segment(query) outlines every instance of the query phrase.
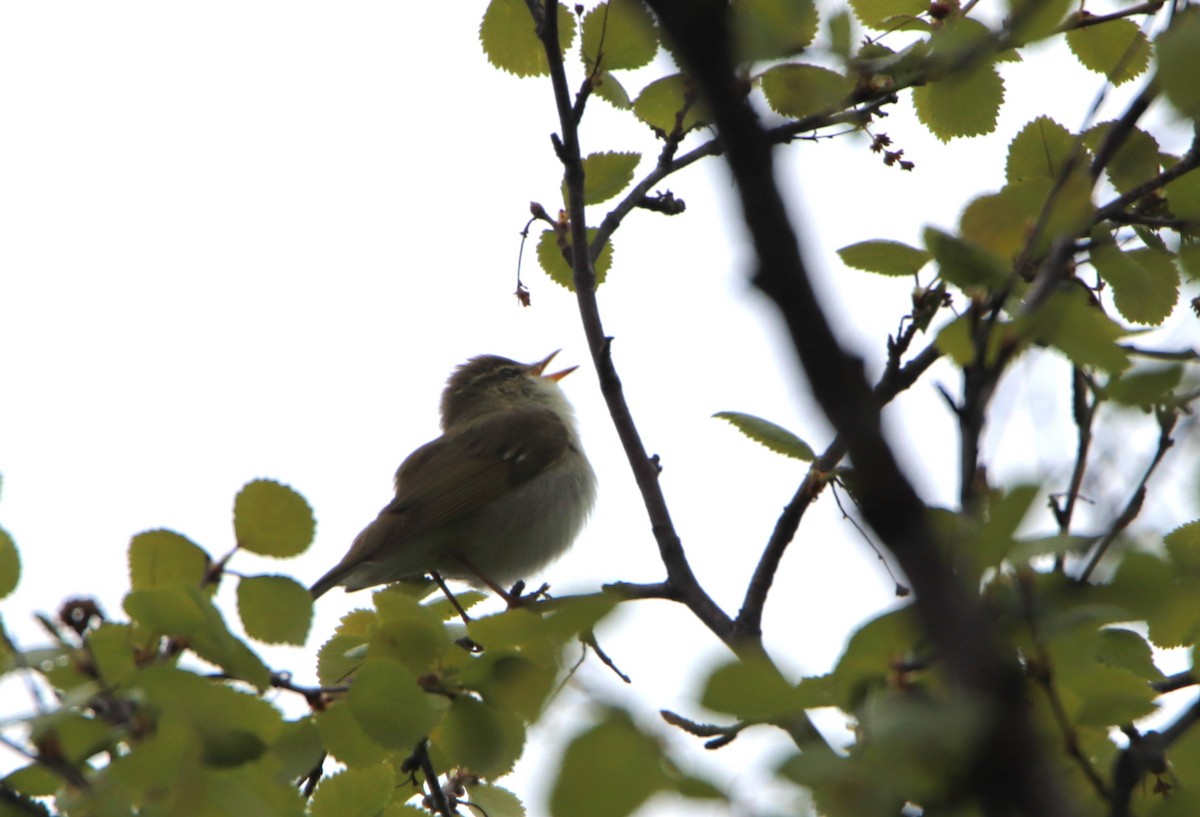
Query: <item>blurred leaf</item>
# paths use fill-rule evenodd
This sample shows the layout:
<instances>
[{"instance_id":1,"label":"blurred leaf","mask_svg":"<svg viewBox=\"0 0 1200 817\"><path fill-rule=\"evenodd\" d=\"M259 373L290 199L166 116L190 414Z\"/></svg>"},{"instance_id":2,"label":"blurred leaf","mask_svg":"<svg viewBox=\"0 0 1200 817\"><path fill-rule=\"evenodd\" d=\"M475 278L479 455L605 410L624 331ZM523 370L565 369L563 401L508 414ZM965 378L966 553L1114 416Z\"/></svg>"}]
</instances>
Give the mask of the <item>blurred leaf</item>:
<instances>
[{"instance_id":1,"label":"blurred leaf","mask_svg":"<svg viewBox=\"0 0 1200 817\"><path fill-rule=\"evenodd\" d=\"M973 323L970 315L964 314L956 318L939 330L935 342L936 347L950 358L960 367L965 367L970 365L975 361L976 351L973 335Z\"/></svg>"},{"instance_id":2,"label":"blurred leaf","mask_svg":"<svg viewBox=\"0 0 1200 817\"><path fill-rule=\"evenodd\" d=\"M528 6L523 0L491 0L483 17L479 34L481 44L489 62L496 67L520 77L543 76L550 72L543 46L536 33L536 27ZM559 4L557 16L560 48L564 54L574 40L575 20L567 7Z\"/></svg>"},{"instance_id":3,"label":"blurred leaf","mask_svg":"<svg viewBox=\"0 0 1200 817\"><path fill-rule=\"evenodd\" d=\"M232 677L244 680L263 690L269 686L270 672L257 655L230 633L223 619L208 597L195 586L182 586L133 591L125 597L124 608L139 627L151 633L172 636L180 639L199 656L219 666Z\"/></svg>"},{"instance_id":4,"label":"blurred leaf","mask_svg":"<svg viewBox=\"0 0 1200 817\"><path fill-rule=\"evenodd\" d=\"M846 265L853 268L890 276L904 276L915 275L933 257L929 252L895 241L878 239L859 242L843 247L837 251L840 258Z\"/></svg>"},{"instance_id":5,"label":"blurred leaf","mask_svg":"<svg viewBox=\"0 0 1200 817\"><path fill-rule=\"evenodd\" d=\"M462 684L468 688L478 691L486 701L511 710L530 723L536 720L545 702L555 687L557 665L539 663L518 652L507 652L490 649L481 656L471 661L461 675Z\"/></svg>"},{"instance_id":6,"label":"blurred leaf","mask_svg":"<svg viewBox=\"0 0 1200 817\"><path fill-rule=\"evenodd\" d=\"M526 811L520 799L513 793L502 787L481 783L468 787L469 801L475 805L475 811L480 814L485 814L489 817L525 817Z\"/></svg>"},{"instance_id":7,"label":"blurred leaf","mask_svg":"<svg viewBox=\"0 0 1200 817\"><path fill-rule=\"evenodd\" d=\"M1163 679L1163 674L1154 663L1151 647L1141 635L1128 629L1118 628L1106 628L1099 631L1099 645L1097 659L1107 666L1125 670L1146 681L1156 681Z\"/></svg>"},{"instance_id":8,"label":"blurred leaf","mask_svg":"<svg viewBox=\"0 0 1200 817\"><path fill-rule=\"evenodd\" d=\"M40 763L34 762L28 765L18 768L4 776L2 780L3 785L14 791L29 797L49 797L55 795L64 784L62 779L56 774ZM26 812L14 811L4 814L4 817L29 817ZM48 817L50 812L45 812Z\"/></svg>"},{"instance_id":9,"label":"blurred leaf","mask_svg":"<svg viewBox=\"0 0 1200 817\"><path fill-rule=\"evenodd\" d=\"M850 14L844 8L835 11L828 17L827 21L831 51L843 59L849 58L852 46L852 34L853 28Z\"/></svg>"},{"instance_id":10,"label":"blurred leaf","mask_svg":"<svg viewBox=\"0 0 1200 817\"><path fill-rule=\"evenodd\" d=\"M850 5L861 22L870 29L891 29L928 12L929 4L921 0L850 0Z\"/></svg>"},{"instance_id":11,"label":"blurred leaf","mask_svg":"<svg viewBox=\"0 0 1200 817\"><path fill-rule=\"evenodd\" d=\"M1076 147L1076 140L1067 129L1048 117L1042 116L1029 121L1009 144L1006 165L1006 177L1009 184L1014 184L1035 179L1041 179L1053 182L1062 177Z\"/></svg>"},{"instance_id":12,"label":"blurred leaf","mask_svg":"<svg viewBox=\"0 0 1200 817\"><path fill-rule=\"evenodd\" d=\"M86 634L86 643L91 657L102 680L111 688L122 686L132 677L136 669L134 654L133 628L129 625L106 622Z\"/></svg>"},{"instance_id":13,"label":"blurred leaf","mask_svg":"<svg viewBox=\"0 0 1200 817\"><path fill-rule=\"evenodd\" d=\"M13 592L18 584L20 576L20 561L18 552L14 542L6 530L0 527L0 600Z\"/></svg>"},{"instance_id":14,"label":"blurred leaf","mask_svg":"<svg viewBox=\"0 0 1200 817\"><path fill-rule=\"evenodd\" d=\"M596 6L583 17L581 47L585 67L590 73L600 61L602 71L639 68L649 63L657 53L659 41L654 19L641 0L610 0Z\"/></svg>"},{"instance_id":15,"label":"blurred leaf","mask_svg":"<svg viewBox=\"0 0 1200 817\"><path fill-rule=\"evenodd\" d=\"M813 0L732 0L730 8L735 60L739 63L778 59L795 55L811 44L816 33L818 22L818 13Z\"/></svg>"},{"instance_id":16,"label":"blurred leaf","mask_svg":"<svg viewBox=\"0 0 1200 817\"><path fill-rule=\"evenodd\" d=\"M566 261L558 244L557 236L554 230L544 230L537 244L537 255L540 266L554 282L573 292L574 288L574 274L571 265ZM607 272L611 266L613 253L611 240L602 249L594 265L597 289L605 281ZM587 232L589 242L595 238L597 230L590 227Z\"/></svg>"},{"instance_id":17,"label":"blurred leaf","mask_svg":"<svg viewBox=\"0 0 1200 817\"><path fill-rule=\"evenodd\" d=\"M1171 314L1179 295L1179 276L1171 255L1154 250L1145 249L1125 252L1110 244L1102 244L1091 249L1090 259L1098 274L1111 286L1115 306L1127 320L1137 323L1159 325Z\"/></svg>"},{"instance_id":18,"label":"blurred leaf","mask_svg":"<svg viewBox=\"0 0 1200 817\"><path fill-rule=\"evenodd\" d=\"M350 654L362 650L367 643L368 637L378 618L375 611L357 610L348 614L341 619L341 623L334 635L322 645L318 653L318 678L321 686L335 686L345 684L350 676L362 663L364 657Z\"/></svg>"},{"instance_id":19,"label":"blurred leaf","mask_svg":"<svg viewBox=\"0 0 1200 817\"><path fill-rule=\"evenodd\" d=\"M1094 366L1110 373L1122 372L1129 364L1129 355L1116 341L1128 332L1110 319L1081 292L1074 290L1065 290L1055 294L1034 313L1020 319L1019 324L1038 340L1056 347L1078 366Z\"/></svg>"},{"instance_id":20,"label":"blurred leaf","mask_svg":"<svg viewBox=\"0 0 1200 817\"><path fill-rule=\"evenodd\" d=\"M641 155L634 152L591 153L583 159L583 166L585 179L584 190L584 205L597 204L612 198L622 192L632 180ZM567 200L567 189L565 179L562 185L563 201Z\"/></svg>"},{"instance_id":21,"label":"blurred leaf","mask_svg":"<svg viewBox=\"0 0 1200 817\"><path fill-rule=\"evenodd\" d=\"M187 585L198 586L204 581L210 562L208 554L185 537L170 530L153 530L136 535L130 543L129 557L131 589L139 590Z\"/></svg>"},{"instance_id":22,"label":"blurred leaf","mask_svg":"<svg viewBox=\"0 0 1200 817\"><path fill-rule=\"evenodd\" d=\"M775 424L758 417L744 413L724 411L716 413L712 417L725 420L731 424L747 437L779 454L806 462L811 462L815 458L815 454L809 445L791 432Z\"/></svg>"},{"instance_id":23,"label":"blurred leaf","mask_svg":"<svg viewBox=\"0 0 1200 817\"><path fill-rule=\"evenodd\" d=\"M278 774L279 778L291 781L304 777L321 762L325 754L325 748L313 714L294 721L285 721L279 734L270 746L270 750L279 760L283 767Z\"/></svg>"},{"instance_id":24,"label":"blurred leaf","mask_svg":"<svg viewBox=\"0 0 1200 817\"><path fill-rule=\"evenodd\" d=\"M610 709L601 722L575 737L563 753L561 766L550 795L550 812L553 817L626 817L657 792L670 786L670 781L663 768L661 749L653 739L640 731L624 713Z\"/></svg>"},{"instance_id":25,"label":"blurred leaf","mask_svg":"<svg viewBox=\"0 0 1200 817\"><path fill-rule=\"evenodd\" d=\"M313 795L310 817L376 817L393 798L393 790L396 785L394 768L386 762L371 767L345 770L322 780Z\"/></svg>"},{"instance_id":26,"label":"blurred leaf","mask_svg":"<svg viewBox=\"0 0 1200 817\"><path fill-rule=\"evenodd\" d=\"M1165 188L1169 206L1172 214L1179 218L1200 221L1200 173L1194 170L1170 182Z\"/></svg>"},{"instance_id":27,"label":"blurred leaf","mask_svg":"<svg viewBox=\"0 0 1200 817\"><path fill-rule=\"evenodd\" d=\"M1175 365L1142 369L1126 373L1108 383L1104 390L1104 396L1108 399L1124 405L1147 407L1163 401L1181 381L1183 372L1182 366Z\"/></svg>"},{"instance_id":28,"label":"blurred leaf","mask_svg":"<svg viewBox=\"0 0 1200 817\"><path fill-rule=\"evenodd\" d=\"M1011 279L1011 266L992 253L955 236L932 227L926 227L923 234L925 243L938 265L940 276L949 283L963 289L990 288L1002 286Z\"/></svg>"},{"instance_id":29,"label":"blurred leaf","mask_svg":"<svg viewBox=\"0 0 1200 817\"><path fill-rule=\"evenodd\" d=\"M1056 33L1075 0L1008 0L1010 11L1007 17L1017 42L1024 44L1050 36Z\"/></svg>"},{"instance_id":30,"label":"blurred leaf","mask_svg":"<svg viewBox=\"0 0 1200 817\"><path fill-rule=\"evenodd\" d=\"M351 768L365 768L384 761L390 753L368 736L351 710L350 705L343 699L332 704L316 714L316 725L325 749L339 762Z\"/></svg>"},{"instance_id":31,"label":"blurred leaf","mask_svg":"<svg viewBox=\"0 0 1200 817\"><path fill-rule=\"evenodd\" d=\"M469 768L473 773L486 778L500 777L510 771L523 750L525 733L523 726L511 711L506 711L465 695L456 696L431 738L449 761L449 765Z\"/></svg>"},{"instance_id":32,"label":"blurred leaf","mask_svg":"<svg viewBox=\"0 0 1200 817\"><path fill-rule=\"evenodd\" d=\"M396 659L371 656L363 663L350 687L348 699L352 711L366 734L373 740L383 746L394 750L410 750L438 724L442 714L436 698L422 690L415 675Z\"/></svg>"},{"instance_id":33,"label":"blurred leaf","mask_svg":"<svg viewBox=\"0 0 1200 817\"><path fill-rule=\"evenodd\" d=\"M237 593L239 614L247 635L262 642L275 644L282 643L302 646L306 640L313 614L313 599L307 588L287 576L254 576L240 578Z\"/></svg>"},{"instance_id":34,"label":"blurred leaf","mask_svg":"<svg viewBox=\"0 0 1200 817\"><path fill-rule=\"evenodd\" d=\"M1200 520L1195 520L1179 527L1166 534L1164 538L1164 543L1174 565L1179 569L1194 575L1200 575Z\"/></svg>"},{"instance_id":35,"label":"blurred leaf","mask_svg":"<svg viewBox=\"0 0 1200 817\"><path fill-rule=\"evenodd\" d=\"M375 592L373 597L378 616L369 638L369 655L396 658L416 675L434 671L452 645L444 623L436 610L423 606L406 594L389 588Z\"/></svg>"},{"instance_id":36,"label":"blurred leaf","mask_svg":"<svg viewBox=\"0 0 1200 817\"><path fill-rule=\"evenodd\" d=\"M1130 129L1122 143L1105 167L1109 179L1118 192L1125 193L1156 177L1161 169L1160 148L1156 138L1137 127ZM1085 133L1085 143L1093 153L1097 152L1112 129L1114 122L1107 122L1096 125Z\"/></svg>"},{"instance_id":37,"label":"blurred leaf","mask_svg":"<svg viewBox=\"0 0 1200 817\"><path fill-rule=\"evenodd\" d=\"M710 122L711 118L703 104L699 100L699 91L681 74L674 74L653 81L642 90L633 104L634 113L641 120L663 135L674 133L678 123L683 133Z\"/></svg>"},{"instance_id":38,"label":"blurred leaf","mask_svg":"<svg viewBox=\"0 0 1200 817\"><path fill-rule=\"evenodd\" d=\"M303 553L313 541L315 524L311 509L305 499L291 488L274 481L259 479L246 484L236 497L234 509L234 526L239 547L261 555L276 557L291 557Z\"/></svg>"},{"instance_id":39,"label":"blurred leaf","mask_svg":"<svg viewBox=\"0 0 1200 817\"><path fill-rule=\"evenodd\" d=\"M909 659L917 642L918 632L911 605L884 613L865 623L852 634L832 673L823 682L837 697L837 705L845 711L852 712L870 690L888 686L893 667L898 663Z\"/></svg>"},{"instance_id":40,"label":"blurred leaf","mask_svg":"<svg viewBox=\"0 0 1200 817\"><path fill-rule=\"evenodd\" d=\"M709 675L700 698L701 705L710 710L731 715L741 720L765 720L777 716L793 713L799 709L796 687L785 679L774 664L766 659L750 659L743 660L733 659L715 668Z\"/></svg>"},{"instance_id":41,"label":"blurred leaf","mask_svg":"<svg viewBox=\"0 0 1200 817\"><path fill-rule=\"evenodd\" d=\"M140 669L136 683L145 691L148 702L166 717L188 724L202 738L202 759L207 765L217 767L232 767L257 759L283 730L282 714L265 699L238 690L222 682L203 678L191 672L163 665L156 665Z\"/></svg>"},{"instance_id":42,"label":"blurred leaf","mask_svg":"<svg viewBox=\"0 0 1200 817\"><path fill-rule=\"evenodd\" d=\"M993 254L1000 259L1011 261L1015 259L1024 249L1036 219L1030 218L1025 209L1019 205L1009 189L997 193L979 196L969 203L960 217L960 229L963 239Z\"/></svg>"},{"instance_id":43,"label":"blurred leaf","mask_svg":"<svg viewBox=\"0 0 1200 817\"><path fill-rule=\"evenodd\" d=\"M1115 85L1120 85L1136 77L1145 71L1150 64L1151 50L1149 41L1136 23L1127 19L1115 19L1103 23L1070 30L1066 33L1066 41L1071 50L1085 67L1106 77Z\"/></svg>"},{"instance_id":44,"label":"blurred leaf","mask_svg":"<svg viewBox=\"0 0 1200 817\"><path fill-rule=\"evenodd\" d=\"M1195 82L1200 73L1200 10L1193 8L1185 9L1176 15L1170 27L1156 38L1155 49L1158 65L1157 82L1173 105L1188 117L1200 116L1200 83Z\"/></svg>"},{"instance_id":45,"label":"blurred leaf","mask_svg":"<svg viewBox=\"0 0 1200 817\"><path fill-rule=\"evenodd\" d=\"M790 63L772 67L762 74L760 79L763 92L770 107L781 115L798 119L840 107L845 104L854 87L853 82L844 75L831 70L812 65Z\"/></svg>"},{"instance_id":46,"label":"blurred leaf","mask_svg":"<svg viewBox=\"0 0 1200 817\"><path fill-rule=\"evenodd\" d=\"M947 142L952 138L974 136L991 133L995 128L999 110L1004 98L1004 82L993 66L987 64L952 74L914 89L912 97L918 118L940 141Z\"/></svg>"}]
</instances>

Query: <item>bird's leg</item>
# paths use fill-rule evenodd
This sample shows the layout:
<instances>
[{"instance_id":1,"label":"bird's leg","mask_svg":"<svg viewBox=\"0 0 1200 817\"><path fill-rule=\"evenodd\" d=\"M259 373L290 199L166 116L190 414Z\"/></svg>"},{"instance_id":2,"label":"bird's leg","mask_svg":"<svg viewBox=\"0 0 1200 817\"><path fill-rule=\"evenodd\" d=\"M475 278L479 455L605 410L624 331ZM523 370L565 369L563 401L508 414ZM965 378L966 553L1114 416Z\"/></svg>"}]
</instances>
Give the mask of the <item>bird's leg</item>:
<instances>
[{"instance_id":1,"label":"bird's leg","mask_svg":"<svg viewBox=\"0 0 1200 817\"><path fill-rule=\"evenodd\" d=\"M443 593L457 612L464 624L469 624L471 620L466 612L440 575L435 571L431 571L430 574Z\"/></svg>"},{"instance_id":2,"label":"bird's leg","mask_svg":"<svg viewBox=\"0 0 1200 817\"><path fill-rule=\"evenodd\" d=\"M525 595L521 595L526 583L522 581L517 582L511 590L506 590L499 585L473 565L468 559L458 555L459 562L478 578L485 585L499 596L504 599L510 609L529 603L546 594L549 588L549 584L544 584L536 591Z\"/></svg>"}]
</instances>

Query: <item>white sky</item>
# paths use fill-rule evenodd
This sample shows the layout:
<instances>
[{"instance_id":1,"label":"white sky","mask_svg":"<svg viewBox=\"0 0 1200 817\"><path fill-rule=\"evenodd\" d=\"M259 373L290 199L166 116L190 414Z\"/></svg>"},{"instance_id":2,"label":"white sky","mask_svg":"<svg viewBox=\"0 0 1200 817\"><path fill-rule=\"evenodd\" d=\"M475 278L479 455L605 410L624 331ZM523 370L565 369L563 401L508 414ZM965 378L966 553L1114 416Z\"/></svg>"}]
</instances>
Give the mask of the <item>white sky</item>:
<instances>
[{"instance_id":1,"label":"white sky","mask_svg":"<svg viewBox=\"0 0 1200 817\"><path fill-rule=\"evenodd\" d=\"M602 485L596 514L574 550L542 576L561 594L594 590L604 581L657 581L663 574L641 505L600 398L571 296L544 277L527 247L524 275L534 306L523 310L512 296L519 239L531 199L557 210L560 172L549 146L553 109L547 81L515 79L488 66L476 42L483 3L310 2L65 2L6 4L0 13L0 276L0 520L20 546L25 577L2 609L12 636L27 648L43 640L28 613L55 610L64 597L90 594L119 619L130 535L158 526L178 530L219 556L232 547L230 508L238 487L257 476L279 479L304 493L319 524L313 552L287 564L236 556L234 570L289 573L308 583L322 573L389 498L391 472L409 451L437 434L436 399L452 366L485 351L530 361L562 346L561 362L586 364L565 382ZM629 401L649 450L662 456L664 489L694 568L720 604L735 613L755 558L805 469L755 446L709 415L727 409L759 414L794 430L820 450L831 436L806 394L772 310L746 285L747 256L724 167L712 160L663 184L688 202L683 217L636 213L616 236L616 265L598 296ZM885 167L860 139L797 143L780 162L814 269L846 340L877 366L908 300L912 282L880 279L840 267L834 248L877 236L918 243L922 224L953 227L964 202L1003 183L1003 147L1029 117L1046 112L1076 130L1100 82L1068 58L1047 74L1034 55L1005 68L1009 101L995 136L940 145L917 124L906 101L879 125L917 166L912 174ZM766 639L784 667L795 675L827 671L856 623L892 603L891 581L827 498L812 509L781 570L767 613ZM632 693L650 724L658 707L705 718L689 700L723 649L679 607L650 601L627 606L600 640L635 683ZM1032 394L1052 365L1022 368L998 398L992 449L1009 433L1035 447L1007 452L1000 474L1062 473L1071 442L1065 393ZM891 418L915 480L931 503L952 503L956 455L951 420L932 384L958 385L942 367L904 399L905 412ZM307 649L263 650L270 664L312 681L315 650L347 609L369 600L337 591L322 599ZM754 759L781 743L742 739L714 759L679 734L670 739L755 801ZM658 150L647 132L593 100L583 136L585 149ZM510 785L538 808L538 770L580 715L570 706L549 725ZM605 699L629 695L610 673L588 667L578 683ZM2 712L26 711L19 687L8 686ZM669 801L654 801L647 814L672 811Z\"/></svg>"}]
</instances>

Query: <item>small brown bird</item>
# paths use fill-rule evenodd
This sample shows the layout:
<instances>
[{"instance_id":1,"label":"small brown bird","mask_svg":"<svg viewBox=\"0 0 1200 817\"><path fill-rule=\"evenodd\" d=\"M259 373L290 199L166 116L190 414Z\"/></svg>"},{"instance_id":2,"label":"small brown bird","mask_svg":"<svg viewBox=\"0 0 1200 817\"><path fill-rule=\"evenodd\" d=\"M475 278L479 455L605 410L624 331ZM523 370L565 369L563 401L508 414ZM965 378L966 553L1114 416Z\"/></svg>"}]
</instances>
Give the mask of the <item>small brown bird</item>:
<instances>
[{"instance_id":1,"label":"small brown bird","mask_svg":"<svg viewBox=\"0 0 1200 817\"><path fill-rule=\"evenodd\" d=\"M524 364L491 354L472 358L453 372L441 397L442 436L418 448L401 465L395 474L395 497L357 537L342 560L310 588L315 599L338 584L351 591L430 573L499 588L523 579L560 556L576 539L595 501L596 478L580 444L573 410L557 382L577 367L550 374L542 374L557 351L536 363Z\"/></svg>"}]
</instances>

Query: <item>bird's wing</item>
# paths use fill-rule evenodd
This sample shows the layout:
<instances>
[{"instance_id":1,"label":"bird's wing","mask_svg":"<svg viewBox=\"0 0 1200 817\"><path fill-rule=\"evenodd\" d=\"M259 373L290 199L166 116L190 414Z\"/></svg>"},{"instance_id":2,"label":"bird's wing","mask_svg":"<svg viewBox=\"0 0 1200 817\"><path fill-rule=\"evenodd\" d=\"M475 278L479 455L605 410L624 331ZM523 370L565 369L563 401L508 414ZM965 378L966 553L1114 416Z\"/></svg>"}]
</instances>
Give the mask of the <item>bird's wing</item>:
<instances>
[{"instance_id":1,"label":"bird's wing","mask_svg":"<svg viewBox=\"0 0 1200 817\"><path fill-rule=\"evenodd\" d=\"M395 476L396 496L356 539L341 561L313 586L314 597L341 583L361 565L412 538L473 511L501 497L505 492L534 478L566 454L571 444L568 428L558 415L550 410L537 408L498 412L419 447L400 466Z\"/></svg>"},{"instance_id":2,"label":"bird's wing","mask_svg":"<svg viewBox=\"0 0 1200 817\"><path fill-rule=\"evenodd\" d=\"M417 530L426 530L443 524L485 505L541 473L565 454L569 446L569 431L559 416L549 409L526 409L496 413L418 448L399 468L395 477L396 497L381 513L404 513Z\"/></svg>"}]
</instances>

